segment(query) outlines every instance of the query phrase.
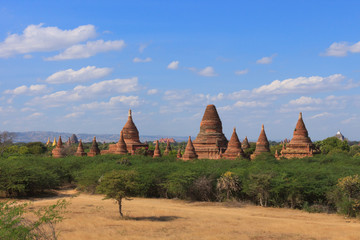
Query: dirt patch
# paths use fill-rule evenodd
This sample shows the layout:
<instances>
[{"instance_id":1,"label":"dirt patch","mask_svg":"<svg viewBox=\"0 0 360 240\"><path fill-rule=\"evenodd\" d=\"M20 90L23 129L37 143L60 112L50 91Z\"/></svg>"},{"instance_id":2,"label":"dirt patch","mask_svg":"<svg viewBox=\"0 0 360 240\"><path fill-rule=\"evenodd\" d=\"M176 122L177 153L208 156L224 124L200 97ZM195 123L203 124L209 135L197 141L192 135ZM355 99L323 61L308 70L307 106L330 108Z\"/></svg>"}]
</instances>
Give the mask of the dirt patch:
<instances>
[{"instance_id":1,"label":"dirt patch","mask_svg":"<svg viewBox=\"0 0 360 240\"><path fill-rule=\"evenodd\" d=\"M64 221L56 226L60 232L60 239L68 240L113 239L246 239L253 240L292 239L296 240L311 239L321 240L330 239L338 240L345 239L355 240L360 239L360 222L356 220L350 220L334 214L307 213L299 210L272 208L265 208L243 204L237 205L201 202L188 202L180 200L135 198L131 201L123 201L124 220L119 217L116 203L111 200L102 200L104 196L81 194L74 192L65 192L62 198L68 199L71 204L68 206ZM37 207L52 204L59 199L46 199L36 200L33 205Z\"/></svg>"}]
</instances>

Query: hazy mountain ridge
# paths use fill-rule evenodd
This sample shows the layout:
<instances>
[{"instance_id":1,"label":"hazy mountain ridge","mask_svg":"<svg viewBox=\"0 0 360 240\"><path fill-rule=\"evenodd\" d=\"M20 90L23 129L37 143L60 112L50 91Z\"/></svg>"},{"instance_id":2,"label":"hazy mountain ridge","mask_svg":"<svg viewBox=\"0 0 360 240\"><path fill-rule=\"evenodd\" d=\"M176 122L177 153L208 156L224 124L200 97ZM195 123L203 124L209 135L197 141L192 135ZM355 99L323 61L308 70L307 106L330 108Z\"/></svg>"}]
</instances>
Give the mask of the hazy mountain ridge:
<instances>
[{"instance_id":1,"label":"hazy mountain ridge","mask_svg":"<svg viewBox=\"0 0 360 240\"><path fill-rule=\"evenodd\" d=\"M60 132L44 131L29 131L27 132L14 132L15 134L14 142L36 142L40 141L41 142L46 143L49 137L52 143L54 136L57 140L60 135L62 138L63 142L67 141L68 139L73 133ZM92 134L80 133L76 135L78 139L82 139L83 142L91 142L94 136L96 136L97 141L102 142L118 142L120 135L119 133L113 134ZM174 138L176 142L187 141L188 137L176 136L165 136L161 135L149 136L145 135L140 137L140 141L153 141L158 139L167 137L168 138Z\"/></svg>"}]
</instances>

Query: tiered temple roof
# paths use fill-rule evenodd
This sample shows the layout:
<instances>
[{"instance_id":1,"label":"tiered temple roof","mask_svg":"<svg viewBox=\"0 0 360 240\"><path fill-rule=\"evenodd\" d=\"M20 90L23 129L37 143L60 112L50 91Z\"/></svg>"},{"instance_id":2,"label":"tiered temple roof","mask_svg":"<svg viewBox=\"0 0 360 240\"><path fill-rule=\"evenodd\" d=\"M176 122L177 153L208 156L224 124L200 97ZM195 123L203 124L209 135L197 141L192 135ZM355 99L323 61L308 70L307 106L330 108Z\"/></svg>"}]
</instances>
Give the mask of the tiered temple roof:
<instances>
[{"instance_id":1,"label":"tiered temple roof","mask_svg":"<svg viewBox=\"0 0 360 240\"><path fill-rule=\"evenodd\" d=\"M159 147L159 143L157 140L156 143L155 148L153 156L154 158L159 157L161 157L161 152Z\"/></svg>"},{"instance_id":2,"label":"tiered temple roof","mask_svg":"<svg viewBox=\"0 0 360 240\"><path fill-rule=\"evenodd\" d=\"M213 105L208 105L204 113L200 126L200 131L195 140L194 141L193 145L197 154L199 158L218 159L222 153L226 150L228 141L222 131L222 124L215 106Z\"/></svg>"},{"instance_id":3,"label":"tiered temple roof","mask_svg":"<svg viewBox=\"0 0 360 240\"><path fill-rule=\"evenodd\" d=\"M242 143L242 149L245 149L250 148L250 145L248 141L247 136L246 136Z\"/></svg>"},{"instance_id":4,"label":"tiered temple roof","mask_svg":"<svg viewBox=\"0 0 360 240\"><path fill-rule=\"evenodd\" d=\"M191 139L190 135L189 137L186 148L185 147L185 151L182 157L183 160L190 160L195 159L199 156L196 153L195 149L191 140Z\"/></svg>"},{"instance_id":5,"label":"tiered temple roof","mask_svg":"<svg viewBox=\"0 0 360 240\"><path fill-rule=\"evenodd\" d=\"M75 154L75 156L85 156L87 155L84 150L82 142L82 141L80 138L79 144L77 150Z\"/></svg>"},{"instance_id":6,"label":"tiered temple roof","mask_svg":"<svg viewBox=\"0 0 360 240\"><path fill-rule=\"evenodd\" d=\"M166 148L164 152L164 155L168 155L171 151L170 141L168 140L167 139L167 144Z\"/></svg>"},{"instance_id":7,"label":"tiered temple roof","mask_svg":"<svg viewBox=\"0 0 360 240\"><path fill-rule=\"evenodd\" d=\"M65 156L64 151L63 152L64 148L61 137L60 135L56 146L52 151L52 154L54 158L60 158ZM56 139L55 140L56 142Z\"/></svg>"},{"instance_id":8,"label":"tiered temple roof","mask_svg":"<svg viewBox=\"0 0 360 240\"><path fill-rule=\"evenodd\" d=\"M264 129L264 125L262 125L261 133L260 134L257 142L256 143L256 148L254 152L251 156L251 159L253 159L257 157L259 155L263 153L270 152L269 145L269 143Z\"/></svg>"},{"instance_id":9,"label":"tiered temple roof","mask_svg":"<svg viewBox=\"0 0 360 240\"><path fill-rule=\"evenodd\" d=\"M298 121L294 130L293 137L290 142L285 147L285 143L283 148L281 151L281 155L278 157L291 158L297 158L310 157L319 152L315 147L312 142L309 136L308 137L308 132L303 121L302 114L300 111Z\"/></svg>"},{"instance_id":10,"label":"tiered temple roof","mask_svg":"<svg viewBox=\"0 0 360 240\"><path fill-rule=\"evenodd\" d=\"M181 150L179 147L177 154L177 158L180 159L182 158L182 155Z\"/></svg>"},{"instance_id":11,"label":"tiered temple roof","mask_svg":"<svg viewBox=\"0 0 360 240\"><path fill-rule=\"evenodd\" d=\"M95 156L100 154L100 149L99 151L98 145L96 141L96 137L94 136L90 150L87 155L91 157Z\"/></svg>"},{"instance_id":12,"label":"tiered temple roof","mask_svg":"<svg viewBox=\"0 0 360 240\"><path fill-rule=\"evenodd\" d=\"M225 152L222 156L222 158L231 159L235 159L240 157L244 157L244 153L241 147L241 144L239 140L238 136L236 132L236 128L234 128L233 131L232 135L228 144L227 148Z\"/></svg>"},{"instance_id":13,"label":"tiered temple roof","mask_svg":"<svg viewBox=\"0 0 360 240\"><path fill-rule=\"evenodd\" d=\"M134 154L136 149L139 148L143 147L148 148L148 145L146 144L141 143L139 137L139 132L136 126L133 121L131 109L130 108L128 115L128 119L122 130L124 138L125 144L126 142L127 149L129 153Z\"/></svg>"}]
</instances>

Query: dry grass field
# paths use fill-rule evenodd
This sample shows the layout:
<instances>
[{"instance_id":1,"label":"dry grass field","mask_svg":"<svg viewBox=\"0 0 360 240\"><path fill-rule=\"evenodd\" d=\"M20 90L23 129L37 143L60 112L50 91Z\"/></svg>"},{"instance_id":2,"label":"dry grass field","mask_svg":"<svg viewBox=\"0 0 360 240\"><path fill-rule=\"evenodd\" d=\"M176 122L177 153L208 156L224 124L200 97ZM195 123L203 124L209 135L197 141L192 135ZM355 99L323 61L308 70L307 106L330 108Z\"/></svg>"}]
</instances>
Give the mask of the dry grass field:
<instances>
[{"instance_id":1,"label":"dry grass field","mask_svg":"<svg viewBox=\"0 0 360 240\"><path fill-rule=\"evenodd\" d=\"M67 207L68 213L65 214L66 219L57 225L61 240L86 240L95 239L99 240L114 239L247 239L259 240L264 239L332 239L336 240L347 239L360 239L360 221L352 219L350 220L334 214L312 214L297 210L272 208L265 208L254 206L229 206L219 203L188 202L179 200L135 198L129 201L125 199L123 209L128 220L120 219L117 209L117 205L111 200L102 200L102 196L83 194L76 195L74 190L62 191L61 198L67 198L71 204ZM58 198L38 199L33 202L34 207L44 206L55 203Z\"/></svg>"}]
</instances>

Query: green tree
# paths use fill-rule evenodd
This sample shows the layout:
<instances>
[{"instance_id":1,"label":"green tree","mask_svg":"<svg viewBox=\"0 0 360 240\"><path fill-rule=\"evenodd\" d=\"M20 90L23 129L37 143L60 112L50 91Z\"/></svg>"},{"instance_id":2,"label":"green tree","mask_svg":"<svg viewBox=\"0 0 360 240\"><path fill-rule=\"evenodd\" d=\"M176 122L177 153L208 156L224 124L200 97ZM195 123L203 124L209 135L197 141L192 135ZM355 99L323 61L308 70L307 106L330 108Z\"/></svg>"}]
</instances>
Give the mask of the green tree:
<instances>
[{"instance_id":1,"label":"green tree","mask_svg":"<svg viewBox=\"0 0 360 240\"><path fill-rule=\"evenodd\" d=\"M68 204L65 200L59 200L56 204L41 208L37 211L29 209L29 203L5 202L0 202L0 239L9 240L17 239L26 240L56 240L58 236L55 225L63 220L62 214L65 212L65 209ZM24 218L24 213L28 216L33 216L30 218Z\"/></svg>"},{"instance_id":2,"label":"green tree","mask_svg":"<svg viewBox=\"0 0 360 240\"><path fill-rule=\"evenodd\" d=\"M233 173L229 171L228 171L221 175L221 176L217 181L217 188L218 192L226 192L226 199L229 200L232 194L241 190L241 183L238 177Z\"/></svg>"},{"instance_id":3,"label":"green tree","mask_svg":"<svg viewBox=\"0 0 360 240\"><path fill-rule=\"evenodd\" d=\"M349 216L354 217L358 216L360 213L360 176L358 175L352 175L354 176L350 176L344 177L339 179L337 184L336 187L337 205L340 211L341 212Z\"/></svg>"},{"instance_id":4,"label":"green tree","mask_svg":"<svg viewBox=\"0 0 360 240\"><path fill-rule=\"evenodd\" d=\"M256 174L251 174L249 177L248 191L249 195L254 197L258 200L260 205L265 207L267 206L270 194L271 186L271 180L273 177L273 175L269 173L260 173Z\"/></svg>"},{"instance_id":5,"label":"green tree","mask_svg":"<svg viewBox=\"0 0 360 240\"><path fill-rule=\"evenodd\" d=\"M330 137L321 141L315 142L315 145L321 150L322 154L327 154L332 151L338 152L339 151L345 152L349 152L350 148L350 147L347 141L342 141L335 137Z\"/></svg>"},{"instance_id":6,"label":"green tree","mask_svg":"<svg viewBox=\"0 0 360 240\"><path fill-rule=\"evenodd\" d=\"M12 145L13 140L16 134L5 131L2 131L4 132L0 132L0 156L3 156L3 154L8 147Z\"/></svg>"},{"instance_id":7,"label":"green tree","mask_svg":"<svg viewBox=\"0 0 360 240\"><path fill-rule=\"evenodd\" d=\"M136 194L138 190L138 181L137 183L138 173L133 170L114 170L114 171L107 173L99 179L100 183L97 187L97 191L100 193L105 194L105 199L114 199L118 203L119 213L121 217L123 217L122 208L122 202L123 198L127 198Z\"/></svg>"}]
</instances>

